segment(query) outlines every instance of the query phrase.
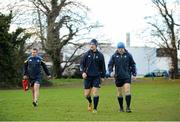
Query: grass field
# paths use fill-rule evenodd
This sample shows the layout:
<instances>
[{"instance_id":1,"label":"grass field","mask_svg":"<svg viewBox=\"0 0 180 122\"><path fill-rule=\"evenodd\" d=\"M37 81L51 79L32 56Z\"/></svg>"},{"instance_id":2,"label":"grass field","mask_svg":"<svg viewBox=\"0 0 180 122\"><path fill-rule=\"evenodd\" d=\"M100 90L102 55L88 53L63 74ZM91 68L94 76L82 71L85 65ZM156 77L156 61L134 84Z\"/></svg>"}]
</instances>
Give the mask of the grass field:
<instances>
[{"instance_id":1,"label":"grass field","mask_svg":"<svg viewBox=\"0 0 180 122\"><path fill-rule=\"evenodd\" d=\"M107 120L115 121L122 120L137 121L142 120L151 121L158 120L164 121L168 120L171 121L173 120L180 121L180 80L172 81L161 79L156 79L152 81L149 79L138 79L137 82L132 82L132 113L122 113L118 112L118 103L116 97L116 92L114 84L110 80L109 82L105 82L100 91L100 101L97 114L87 112L87 102L83 96L83 88L81 80L74 80L74 82L70 82L73 80L56 80L52 81L56 84L56 87L41 88L40 94L39 105L37 108L33 108L31 101L31 96L30 91L26 92L23 92L22 89L12 90L0 90L0 120L8 121L13 120L17 121L22 120L22 121L31 120L29 121L38 120L36 121L44 120L48 121L49 120L71 120L82 121L80 120L89 121L97 121L102 120L109 121Z\"/></svg>"}]
</instances>

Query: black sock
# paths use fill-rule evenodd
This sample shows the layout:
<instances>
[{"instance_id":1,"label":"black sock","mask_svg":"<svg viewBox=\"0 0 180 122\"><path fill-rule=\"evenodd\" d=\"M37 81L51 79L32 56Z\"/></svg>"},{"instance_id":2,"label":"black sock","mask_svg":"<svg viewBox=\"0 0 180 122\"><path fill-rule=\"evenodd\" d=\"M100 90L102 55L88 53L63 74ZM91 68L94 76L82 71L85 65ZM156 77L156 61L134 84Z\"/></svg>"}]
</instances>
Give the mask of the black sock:
<instances>
[{"instance_id":1,"label":"black sock","mask_svg":"<svg viewBox=\"0 0 180 122\"><path fill-rule=\"evenodd\" d=\"M86 99L87 99L89 103L93 103L92 102L91 96L87 96Z\"/></svg>"},{"instance_id":2,"label":"black sock","mask_svg":"<svg viewBox=\"0 0 180 122\"><path fill-rule=\"evenodd\" d=\"M119 105L122 110L123 108L123 97L121 96L116 97L118 98Z\"/></svg>"},{"instance_id":3,"label":"black sock","mask_svg":"<svg viewBox=\"0 0 180 122\"><path fill-rule=\"evenodd\" d=\"M93 97L94 105L94 109L97 110L97 108L99 100L99 96L95 96Z\"/></svg>"},{"instance_id":4,"label":"black sock","mask_svg":"<svg viewBox=\"0 0 180 122\"><path fill-rule=\"evenodd\" d=\"M126 95L126 100L127 106L129 109L131 102L131 95Z\"/></svg>"}]
</instances>

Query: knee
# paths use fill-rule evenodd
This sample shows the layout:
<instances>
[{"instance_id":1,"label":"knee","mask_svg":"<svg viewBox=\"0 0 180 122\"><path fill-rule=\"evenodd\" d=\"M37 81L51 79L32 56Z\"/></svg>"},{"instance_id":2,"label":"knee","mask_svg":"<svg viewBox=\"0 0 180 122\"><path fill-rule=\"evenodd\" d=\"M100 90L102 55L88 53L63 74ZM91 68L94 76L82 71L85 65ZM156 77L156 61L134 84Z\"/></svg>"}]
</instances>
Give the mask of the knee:
<instances>
[{"instance_id":1,"label":"knee","mask_svg":"<svg viewBox=\"0 0 180 122\"><path fill-rule=\"evenodd\" d=\"M125 95L130 95L131 94L130 89L130 85L131 84L127 83L125 84L124 85L124 89Z\"/></svg>"},{"instance_id":2,"label":"knee","mask_svg":"<svg viewBox=\"0 0 180 122\"><path fill-rule=\"evenodd\" d=\"M122 97L123 95L123 89L124 91L123 87L117 87L117 95L118 97Z\"/></svg>"},{"instance_id":3,"label":"knee","mask_svg":"<svg viewBox=\"0 0 180 122\"><path fill-rule=\"evenodd\" d=\"M118 90L117 95L118 97L122 97L123 95L122 90L121 92L119 91Z\"/></svg>"},{"instance_id":4,"label":"knee","mask_svg":"<svg viewBox=\"0 0 180 122\"><path fill-rule=\"evenodd\" d=\"M90 96L90 91L85 91L84 93L84 97L86 97Z\"/></svg>"},{"instance_id":5,"label":"knee","mask_svg":"<svg viewBox=\"0 0 180 122\"><path fill-rule=\"evenodd\" d=\"M130 87L126 87L128 88L125 88L125 95L130 95L131 94L130 89Z\"/></svg>"},{"instance_id":6,"label":"knee","mask_svg":"<svg viewBox=\"0 0 180 122\"><path fill-rule=\"evenodd\" d=\"M84 93L84 97L88 97L90 95L88 93Z\"/></svg>"},{"instance_id":7,"label":"knee","mask_svg":"<svg viewBox=\"0 0 180 122\"><path fill-rule=\"evenodd\" d=\"M39 88L40 86L40 84L34 83L34 88Z\"/></svg>"},{"instance_id":8,"label":"knee","mask_svg":"<svg viewBox=\"0 0 180 122\"><path fill-rule=\"evenodd\" d=\"M93 90L93 96L99 96L98 90Z\"/></svg>"}]
</instances>

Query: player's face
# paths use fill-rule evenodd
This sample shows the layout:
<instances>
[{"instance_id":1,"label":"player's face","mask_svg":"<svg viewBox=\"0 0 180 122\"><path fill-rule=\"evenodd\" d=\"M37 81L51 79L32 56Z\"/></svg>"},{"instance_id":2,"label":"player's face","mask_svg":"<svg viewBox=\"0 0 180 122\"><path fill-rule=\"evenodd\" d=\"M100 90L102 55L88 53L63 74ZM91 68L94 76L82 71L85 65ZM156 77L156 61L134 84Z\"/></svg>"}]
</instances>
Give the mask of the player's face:
<instances>
[{"instance_id":1,"label":"player's face","mask_svg":"<svg viewBox=\"0 0 180 122\"><path fill-rule=\"evenodd\" d=\"M94 51L96 51L97 48L96 45L92 44L90 44L90 49Z\"/></svg>"},{"instance_id":2,"label":"player's face","mask_svg":"<svg viewBox=\"0 0 180 122\"><path fill-rule=\"evenodd\" d=\"M32 50L32 52L31 52L33 57L37 56L37 50Z\"/></svg>"},{"instance_id":3,"label":"player's face","mask_svg":"<svg viewBox=\"0 0 180 122\"><path fill-rule=\"evenodd\" d=\"M123 48L119 48L117 49L120 54L123 54L125 51L125 49Z\"/></svg>"}]
</instances>

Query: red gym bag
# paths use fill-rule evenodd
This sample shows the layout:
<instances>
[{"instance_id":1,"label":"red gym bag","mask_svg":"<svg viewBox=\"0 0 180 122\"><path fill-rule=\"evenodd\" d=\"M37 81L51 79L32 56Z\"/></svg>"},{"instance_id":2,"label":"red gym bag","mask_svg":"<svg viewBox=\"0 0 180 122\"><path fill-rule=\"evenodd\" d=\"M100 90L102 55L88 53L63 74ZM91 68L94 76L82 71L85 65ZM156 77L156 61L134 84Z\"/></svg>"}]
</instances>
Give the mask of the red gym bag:
<instances>
[{"instance_id":1,"label":"red gym bag","mask_svg":"<svg viewBox=\"0 0 180 122\"><path fill-rule=\"evenodd\" d=\"M28 79L23 79L22 82L23 87L24 91L27 91L28 89Z\"/></svg>"}]
</instances>

